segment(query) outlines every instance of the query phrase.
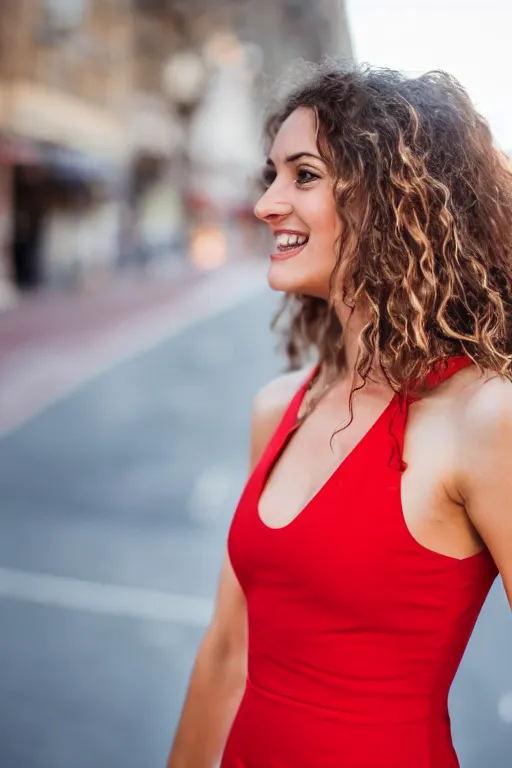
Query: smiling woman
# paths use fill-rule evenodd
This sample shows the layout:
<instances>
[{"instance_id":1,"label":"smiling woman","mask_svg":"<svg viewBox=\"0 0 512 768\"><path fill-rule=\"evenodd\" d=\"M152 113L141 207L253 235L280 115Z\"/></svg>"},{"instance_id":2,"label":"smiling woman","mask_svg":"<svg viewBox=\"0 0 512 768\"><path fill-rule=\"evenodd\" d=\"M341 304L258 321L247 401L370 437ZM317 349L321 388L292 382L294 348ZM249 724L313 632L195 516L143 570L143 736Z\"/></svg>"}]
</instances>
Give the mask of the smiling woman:
<instances>
[{"instance_id":1,"label":"smiling woman","mask_svg":"<svg viewBox=\"0 0 512 768\"><path fill-rule=\"evenodd\" d=\"M296 294L305 294L327 300L329 292L329 280L335 264L333 245L339 235L340 224L333 195L333 181L324 162L318 152L316 138L317 129L315 115L311 110L298 109L285 120L273 146L263 177L267 190L255 207L255 215L268 224L276 239L276 250L271 256L271 266L268 277L270 286L275 290Z\"/></svg>"},{"instance_id":2,"label":"smiling woman","mask_svg":"<svg viewBox=\"0 0 512 768\"><path fill-rule=\"evenodd\" d=\"M255 399L251 451L251 473L231 525L214 618L201 646L169 764L169 768L211 768L221 752L223 768L458 768L448 713L448 691L488 591L499 571L512 603L512 174L493 144L489 129L458 82L440 71L412 79L391 70L328 67L316 68L269 122L269 152L264 174L266 188L254 211L276 237L267 275L272 288L284 293L290 315L284 334L291 372L268 384ZM318 361L312 368L300 369L312 348Z\"/></svg>"}]
</instances>

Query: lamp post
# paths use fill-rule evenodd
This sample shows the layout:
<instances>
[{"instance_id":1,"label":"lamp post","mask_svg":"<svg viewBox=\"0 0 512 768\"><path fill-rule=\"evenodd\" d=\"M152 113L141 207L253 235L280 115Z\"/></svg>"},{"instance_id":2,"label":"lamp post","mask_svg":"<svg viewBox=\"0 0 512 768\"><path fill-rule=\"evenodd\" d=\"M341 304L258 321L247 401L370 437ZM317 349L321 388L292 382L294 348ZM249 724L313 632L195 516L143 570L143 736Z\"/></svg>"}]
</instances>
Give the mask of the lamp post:
<instances>
[{"instance_id":1,"label":"lamp post","mask_svg":"<svg viewBox=\"0 0 512 768\"><path fill-rule=\"evenodd\" d=\"M244 45L232 30L218 30L213 32L204 45L204 54L209 70L208 87L190 122L189 149L191 168L191 195L196 207L197 216L202 223L222 230L226 244L225 259L247 252L247 246L242 242L249 211L252 207L250 196L250 179L261 162L258 125L253 88L254 78L259 64L258 49L253 46Z\"/></svg>"},{"instance_id":2,"label":"lamp post","mask_svg":"<svg viewBox=\"0 0 512 768\"><path fill-rule=\"evenodd\" d=\"M194 108L200 99L204 89L206 80L206 69L202 57L192 49L177 52L168 58L163 68L162 83L165 94L173 103L183 116L188 116Z\"/></svg>"},{"instance_id":3,"label":"lamp post","mask_svg":"<svg viewBox=\"0 0 512 768\"><path fill-rule=\"evenodd\" d=\"M171 55L164 64L162 72L162 87L166 96L181 119L183 140L175 156L174 166L181 203L182 216L190 255L191 221L188 199L191 169L188 148L191 119L203 95L207 80L207 72L205 63L200 53L191 48L186 48Z\"/></svg>"}]
</instances>

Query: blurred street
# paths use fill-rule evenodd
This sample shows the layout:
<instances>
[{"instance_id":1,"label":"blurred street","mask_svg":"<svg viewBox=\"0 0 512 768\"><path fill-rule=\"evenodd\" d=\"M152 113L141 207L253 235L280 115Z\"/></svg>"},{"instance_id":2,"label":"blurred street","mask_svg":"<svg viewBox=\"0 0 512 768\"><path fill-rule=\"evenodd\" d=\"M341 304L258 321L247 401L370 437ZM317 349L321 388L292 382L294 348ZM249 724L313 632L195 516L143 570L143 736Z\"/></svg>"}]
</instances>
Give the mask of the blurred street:
<instances>
[{"instance_id":1,"label":"blurred street","mask_svg":"<svg viewBox=\"0 0 512 768\"><path fill-rule=\"evenodd\" d=\"M214 294L225 299L205 312L206 292L191 285L174 299L175 306L189 306L187 324L172 316L172 306L149 326L139 314L138 326L146 328L145 344L124 349L122 358L111 347L111 365L103 358L95 376L89 368L86 381L24 424L6 431L0 442L0 480L3 502L0 512L0 666L2 670L2 715L0 727L0 768L163 768L199 639L209 616L228 526L246 475L250 405L253 394L280 369L267 324L277 301L265 287L262 264L217 274ZM463 768L509 768L512 752L512 625L500 582L492 592L472 640L451 697L453 732Z\"/></svg>"},{"instance_id":2,"label":"blurred street","mask_svg":"<svg viewBox=\"0 0 512 768\"><path fill-rule=\"evenodd\" d=\"M126 359L0 441L0 481L3 502L0 513L0 552L2 708L0 731L0 764L3 768L158 767L164 763L195 650L209 614L227 527L246 473L249 414L252 393L278 370L267 327L274 299L265 294L230 309L233 290L244 296L243 280L226 271L223 302L228 309L215 314L175 336L168 325L168 340L132 359ZM253 295L263 286L261 263L247 278ZM196 303L196 313L203 316L206 297L189 290L186 304ZM39 575L32 583L22 575L26 573ZM118 587L106 595L102 584ZM39 574L59 577L48 583Z\"/></svg>"}]
</instances>

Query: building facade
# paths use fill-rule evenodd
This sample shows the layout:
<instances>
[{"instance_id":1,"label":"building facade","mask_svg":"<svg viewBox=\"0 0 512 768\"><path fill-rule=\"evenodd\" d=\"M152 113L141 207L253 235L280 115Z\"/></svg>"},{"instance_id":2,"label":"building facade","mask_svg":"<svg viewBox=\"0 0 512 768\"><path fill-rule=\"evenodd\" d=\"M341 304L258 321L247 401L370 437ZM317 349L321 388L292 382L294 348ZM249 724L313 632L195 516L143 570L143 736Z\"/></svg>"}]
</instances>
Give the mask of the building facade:
<instances>
[{"instance_id":1,"label":"building facade","mask_svg":"<svg viewBox=\"0 0 512 768\"><path fill-rule=\"evenodd\" d=\"M76 276L86 266L103 269L117 248L119 212L119 183L127 152L124 123L125 103L131 88L131 15L129 7L123 0L109 2L77 0L8 0L1 5L2 57L0 61L0 152L3 182L4 220L10 222L9 231L3 238L3 271L18 288L33 288L44 282Z\"/></svg>"},{"instance_id":2,"label":"building facade","mask_svg":"<svg viewBox=\"0 0 512 768\"><path fill-rule=\"evenodd\" d=\"M341 0L216 0L2 0L0 7L0 307L13 292L51 282L65 283L102 278L121 264L141 264L176 247L186 248L184 220L186 199L184 180L189 172L188 139L194 114L207 99L216 76L208 59L208 45L215 33L228 33L258 50L262 73L272 80L293 57L316 59L328 52L351 56Z\"/></svg>"}]
</instances>

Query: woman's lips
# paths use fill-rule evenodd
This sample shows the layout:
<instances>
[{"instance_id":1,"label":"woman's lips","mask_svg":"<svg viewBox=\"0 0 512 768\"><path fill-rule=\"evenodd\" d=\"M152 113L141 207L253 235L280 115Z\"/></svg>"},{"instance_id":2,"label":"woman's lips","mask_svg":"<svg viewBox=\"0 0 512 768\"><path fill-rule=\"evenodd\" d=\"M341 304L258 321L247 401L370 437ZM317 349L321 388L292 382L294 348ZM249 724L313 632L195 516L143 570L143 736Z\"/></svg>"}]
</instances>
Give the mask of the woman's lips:
<instances>
[{"instance_id":1,"label":"woman's lips","mask_svg":"<svg viewBox=\"0 0 512 768\"><path fill-rule=\"evenodd\" d=\"M271 260L276 261L280 261L292 258L305 248L309 241L308 241L299 246L282 251L278 251L270 254Z\"/></svg>"}]
</instances>

